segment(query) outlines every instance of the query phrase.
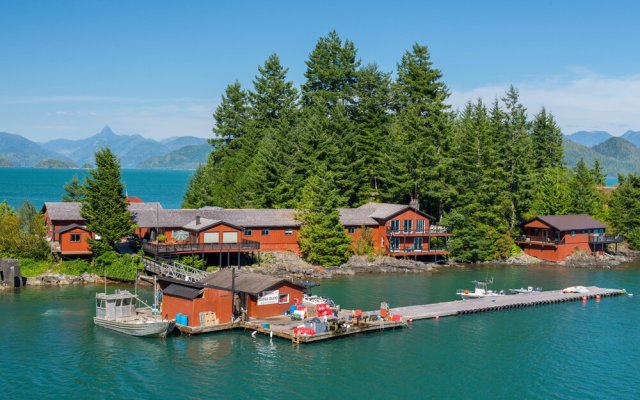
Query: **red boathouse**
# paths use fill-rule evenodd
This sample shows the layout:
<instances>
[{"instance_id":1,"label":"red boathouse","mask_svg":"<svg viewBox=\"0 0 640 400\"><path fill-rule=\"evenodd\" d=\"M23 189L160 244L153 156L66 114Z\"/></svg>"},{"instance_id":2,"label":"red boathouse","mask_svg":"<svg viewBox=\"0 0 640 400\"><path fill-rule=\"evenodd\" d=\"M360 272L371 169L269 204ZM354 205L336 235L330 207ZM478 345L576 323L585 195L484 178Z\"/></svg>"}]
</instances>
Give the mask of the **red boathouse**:
<instances>
[{"instance_id":1,"label":"red boathouse","mask_svg":"<svg viewBox=\"0 0 640 400\"><path fill-rule=\"evenodd\" d=\"M546 261L559 262L578 251L583 251L593 255L605 252L608 244L616 244L622 242L623 237L619 235L610 235L605 233L606 225L588 215L553 215L551 216L538 216L522 224L523 235L518 239L517 243L523 250L527 254Z\"/></svg>"}]
</instances>

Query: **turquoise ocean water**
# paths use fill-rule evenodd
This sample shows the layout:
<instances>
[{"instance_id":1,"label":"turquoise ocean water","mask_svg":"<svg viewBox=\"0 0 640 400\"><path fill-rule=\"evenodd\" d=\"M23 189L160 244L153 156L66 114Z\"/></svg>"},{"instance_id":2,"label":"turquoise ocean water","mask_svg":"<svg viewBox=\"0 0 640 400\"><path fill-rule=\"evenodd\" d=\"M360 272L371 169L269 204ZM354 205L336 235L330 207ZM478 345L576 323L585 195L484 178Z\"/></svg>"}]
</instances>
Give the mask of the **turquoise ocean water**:
<instances>
[{"instance_id":1,"label":"turquoise ocean water","mask_svg":"<svg viewBox=\"0 0 640 400\"><path fill-rule=\"evenodd\" d=\"M81 181L87 173L87 170L79 169L49 169L27 168L0 168L0 202L6 200L12 207L17 208L27 198L38 210L45 201L60 201L61 196L64 192L63 186L76 174ZM194 171L179 171L145 170L132 169L122 171L122 179L129 195L140 197L144 202L160 201L164 208L179 208L189 179Z\"/></svg>"},{"instance_id":2,"label":"turquoise ocean water","mask_svg":"<svg viewBox=\"0 0 640 400\"><path fill-rule=\"evenodd\" d=\"M94 313L94 292L103 290L99 287L29 288L13 293L0 293L0 398L125 398L318 399L640 399L640 296L626 296L513 310L413 322L409 329L366 334L307 345L293 345L288 341L239 331L188 337L173 335L166 340L135 338L95 327L91 319ZM470 288L471 280L493 276L495 289L532 285L555 289L577 284L626 289L635 293L640 292L640 262L609 270L567 268L555 266L484 266L463 268L448 267L429 274L361 275L322 282L313 292L333 297L342 307L378 308L380 301L389 301L392 307L456 299L455 289Z\"/></svg>"}]
</instances>

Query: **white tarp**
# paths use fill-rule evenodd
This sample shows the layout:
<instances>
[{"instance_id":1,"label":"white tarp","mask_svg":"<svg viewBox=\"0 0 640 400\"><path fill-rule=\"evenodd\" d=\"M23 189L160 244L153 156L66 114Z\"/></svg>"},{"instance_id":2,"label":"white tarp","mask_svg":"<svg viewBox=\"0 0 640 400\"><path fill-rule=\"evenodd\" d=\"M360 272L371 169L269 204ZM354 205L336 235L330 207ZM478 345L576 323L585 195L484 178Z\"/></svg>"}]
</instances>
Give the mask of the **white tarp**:
<instances>
[{"instance_id":1,"label":"white tarp","mask_svg":"<svg viewBox=\"0 0 640 400\"><path fill-rule=\"evenodd\" d=\"M278 304L279 302L279 293L278 289L273 291L268 291L262 292L260 296L258 297L257 304L259 305Z\"/></svg>"}]
</instances>

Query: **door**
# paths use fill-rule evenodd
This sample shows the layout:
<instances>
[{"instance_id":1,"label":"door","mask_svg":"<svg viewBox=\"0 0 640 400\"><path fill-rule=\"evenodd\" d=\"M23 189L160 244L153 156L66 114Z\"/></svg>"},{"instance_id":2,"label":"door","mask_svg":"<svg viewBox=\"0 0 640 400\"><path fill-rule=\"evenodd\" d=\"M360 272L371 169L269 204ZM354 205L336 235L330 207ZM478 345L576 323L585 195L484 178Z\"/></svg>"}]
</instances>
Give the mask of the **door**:
<instances>
[{"instance_id":1,"label":"door","mask_svg":"<svg viewBox=\"0 0 640 400\"><path fill-rule=\"evenodd\" d=\"M422 237L415 237L414 239L414 243L413 245L414 251L422 251L423 239Z\"/></svg>"},{"instance_id":2,"label":"door","mask_svg":"<svg viewBox=\"0 0 640 400\"><path fill-rule=\"evenodd\" d=\"M399 250L400 244L400 238L396 237L392 237L390 241L390 249L391 251L395 251Z\"/></svg>"}]
</instances>

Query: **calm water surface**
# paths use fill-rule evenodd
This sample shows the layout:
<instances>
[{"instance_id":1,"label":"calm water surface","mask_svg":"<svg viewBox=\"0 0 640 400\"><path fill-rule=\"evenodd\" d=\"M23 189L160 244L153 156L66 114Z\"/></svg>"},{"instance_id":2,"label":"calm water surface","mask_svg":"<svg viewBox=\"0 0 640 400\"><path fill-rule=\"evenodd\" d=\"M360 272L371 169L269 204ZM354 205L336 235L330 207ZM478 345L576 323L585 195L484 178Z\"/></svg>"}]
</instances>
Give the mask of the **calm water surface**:
<instances>
[{"instance_id":1,"label":"calm water surface","mask_svg":"<svg viewBox=\"0 0 640 400\"><path fill-rule=\"evenodd\" d=\"M52 289L27 288L15 293L0 294L0 378L0 398L180 398L323 399L420 399L431 398L494 399L498 398L569 399L640 399L640 341L638 296L607 298L601 301L577 302L416 322L408 329L360 335L309 345L296 346L287 341L240 331L190 337L172 336L166 340L134 338L93 326L93 294L102 287L75 287ZM593 270L556 267L521 267L487 266L468 268L447 268L431 274L362 275L322 282L314 293L331 296L344 307L378 308L380 301L389 301L392 307L455 299L455 289L471 287L471 280L494 276L496 289L532 285L551 290L577 284L616 288L640 293L640 262L609 270Z\"/></svg>"},{"instance_id":2,"label":"calm water surface","mask_svg":"<svg viewBox=\"0 0 640 400\"><path fill-rule=\"evenodd\" d=\"M26 198L39 209L47 201L61 201L61 197L64 192L63 186L76 174L81 182L89 171L81 169L49 169L27 168L0 168L0 202L6 200L14 208L19 207ZM189 179L194 171L182 171L146 170L132 169L122 171L122 179L129 195L139 197L146 202L160 201L164 208L179 208Z\"/></svg>"}]
</instances>

